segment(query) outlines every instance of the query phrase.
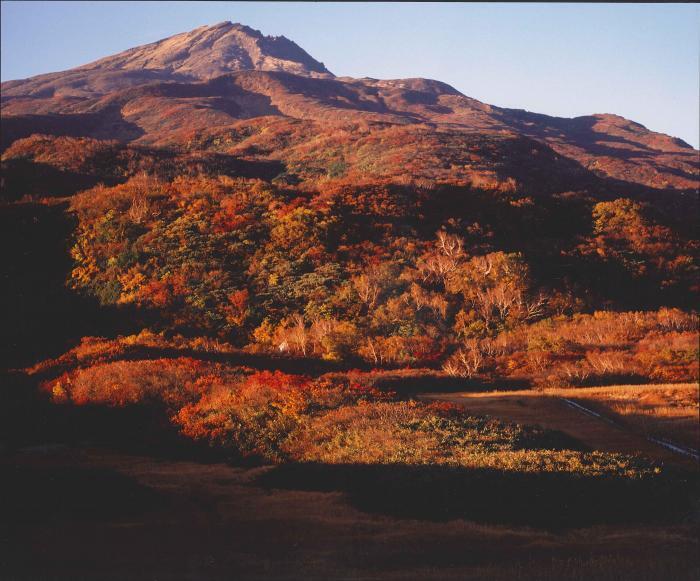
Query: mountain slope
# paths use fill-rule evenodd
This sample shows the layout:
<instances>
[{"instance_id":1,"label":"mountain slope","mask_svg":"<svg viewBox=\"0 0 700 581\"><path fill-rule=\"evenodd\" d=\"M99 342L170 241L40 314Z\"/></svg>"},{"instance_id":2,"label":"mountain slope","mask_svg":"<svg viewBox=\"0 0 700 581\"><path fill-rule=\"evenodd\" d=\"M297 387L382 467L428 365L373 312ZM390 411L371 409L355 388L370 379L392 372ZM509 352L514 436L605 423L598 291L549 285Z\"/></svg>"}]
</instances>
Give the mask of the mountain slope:
<instances>
[{"instance_id":1,"label":"mountain slope","mask_svg":"<svg viewBox=\"0 0 700 581\"><path fill-rule=\"evenodd\" d=\"M322 63L315 60L296 44L283 36L277 37L264 36L258 31L237 23L223 22L213 26L203 26L188 32L175 35L160 41L125 51L116 55L104 58L78 68L78 70L112 69L125 70L163 70L197 79L205 79L240 70L284 71L299 75L318 76L333 76Z\"/></svg>"},{"instance_id":2,"label":"mountain slope","mask_svg":"<svg viewBox=\"0 0 700 581\"><path fill-rule=\"evenodd\" d=\"M29 79L5 82L2 86L3 99L22 97L62 99L87 98L106 94L112 91L157 81L183 81L204 80L227 73L246 70L285 71L298 75L332 77L332 73L293 42L283 37L264 36L260 32L246 26L229 22L223 22L213 26L205 26L152 43L127 50L67 71L36 76Z\"/></svg>"},{"instance_id":3,"label":"mountain slope","mask_svg":"<svg viewBox=\"0 0 700 581\"><path fill-rule=\"evenodd\" d=\"M567 119L492 106L467 97L448 85L428 79L389 80L337 78L295 44L283 37L270 38L240 24L222 23L184 33L67 71L2 84L3 149L19 138L38 133L112 139L148 145L191 148L193 143L206 143L245 120L265 118L251 125L276 124L275 118L313 121L316 135L331 134L341 127L352 143L363 137L352 128L366 123L401 127L416 125L435 135L420 141L423 148L452 136L451 142L460 144L463 133L496 136L527 137L542 143L600 177L657 189L696 190L698 186L698 152L681 140L653 132L636 123L614 115L596 115ZM459 155L451 154L450 166L458 168L468 165L470 152L462 149ZM277 148L265 157L285 161L286 152ZM300 147L304 141L293 136L286 147ZM433 148L432 154L439 159L445 154L442 148ZM246 156L260 155L248 148Z\"/></svg>"}]
</instances>

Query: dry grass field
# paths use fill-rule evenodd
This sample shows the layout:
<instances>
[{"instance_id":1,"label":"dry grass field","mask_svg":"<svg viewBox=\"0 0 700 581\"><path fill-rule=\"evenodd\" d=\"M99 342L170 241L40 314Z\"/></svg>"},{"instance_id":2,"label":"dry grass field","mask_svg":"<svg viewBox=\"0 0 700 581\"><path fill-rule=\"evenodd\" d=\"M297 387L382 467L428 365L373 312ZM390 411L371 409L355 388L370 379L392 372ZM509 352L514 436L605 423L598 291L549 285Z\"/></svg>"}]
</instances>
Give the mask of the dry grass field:
<instances>
[{"instance_id":1,"label":"dry grass field","mask_svg":"<svg viewBox=\"0 0 700 581\"><path fill-rule=\"evenodd\" d=\"M665 439L697 450L700 446L699 389L698 384L625 385L604 387L589 389L577 389L567 396L567 390L561 390L561 395L582 402L587 407L628 427L646 435Z\"/></svg>"},{"instance_id":2,"label":"dry grass field","mask_svg":"<svg viewBox=\"0 0 700 581\"><path fill-rule=\"evenodd\" d=\"M613 452L640 453L659 460L697 467L696 462L648 441L647 436L660 438L697 450L700 443L700 425L697 384L620 385L588 388L571 388L493 392L437 394L424 395L423 398L457 403L464 406L471 413L489 415L506 421L536 425L564 432L593 449ZM566 404L563 398L576 402L612 421L616 425L582 413Z\"/></svg>"}]
</instances>

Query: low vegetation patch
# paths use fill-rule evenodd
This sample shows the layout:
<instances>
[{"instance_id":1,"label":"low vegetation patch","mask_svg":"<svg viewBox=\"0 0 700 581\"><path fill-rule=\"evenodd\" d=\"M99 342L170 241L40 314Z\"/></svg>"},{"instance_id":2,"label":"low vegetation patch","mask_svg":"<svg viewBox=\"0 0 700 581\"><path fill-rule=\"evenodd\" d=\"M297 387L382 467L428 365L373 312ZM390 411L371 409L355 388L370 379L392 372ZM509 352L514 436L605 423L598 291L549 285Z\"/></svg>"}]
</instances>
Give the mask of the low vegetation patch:
<instances>
[{"instance_id":1,"label":"low vegetation patch","mask_svg":"<svg viewBox=\"0 0 700 581\"><path fill-rule=\"evenodd\" d=\"M612 454L581 451L574 442L559 433L467 415L458 405L398 400L393 394L378 390L360 374L334 374L316 379L279 372L259 371L184 358L106 362L70 372L44 384L55 402L117 406L156 403L163 406L171 420L187 437L223 448L238 456L253 456L269 461L297 461L333 464L379 464L438 465L531 473L568 473L586 476L616 476L639 478L652 475L660 469L638 458Z\"/></svg>"}]
</instances>

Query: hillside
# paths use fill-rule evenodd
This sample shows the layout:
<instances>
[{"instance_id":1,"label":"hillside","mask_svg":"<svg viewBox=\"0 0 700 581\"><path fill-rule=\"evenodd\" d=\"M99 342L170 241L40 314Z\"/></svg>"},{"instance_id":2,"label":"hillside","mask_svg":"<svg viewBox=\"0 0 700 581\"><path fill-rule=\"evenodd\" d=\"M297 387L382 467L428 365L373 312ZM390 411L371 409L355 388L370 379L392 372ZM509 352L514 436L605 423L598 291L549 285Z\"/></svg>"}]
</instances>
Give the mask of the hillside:
<instances>
[{"instance_id":1,"label":"hillside","mask_svg":"<svg viewBox=\"0 0 700 581\"><path fill-rule=\"evenodd\" d=\"M312 135L343 132L351 142L379 129L417 127L423 136L407 135L408 143L417 140L437 157L443 156L442 142L471 134L497 137L518 136L532 138L597 176L660 190L670 189L692 191L698 188L698 152L678 139L650 131L636 123L614 115L596 115L566 119L491 106L468 97L442 82L424 79L389 80L337 78L295 44L283 37L271 38L240 24L223 23L210 27L203 27L66 71L2 84L3 149L19 138L35 133L114 139L124 142L181 148L203 143L213 133L235 130L248 120L255 133L296 119L315 123L304 135L291 134L287 145L295 147ZM470 165L469 152L460 147L457 156L450 154L449 169ZM263 156L286 162L287 152L276 150ZM261 157L248 150L248 157Z\"/></svg>"}]
</instances>

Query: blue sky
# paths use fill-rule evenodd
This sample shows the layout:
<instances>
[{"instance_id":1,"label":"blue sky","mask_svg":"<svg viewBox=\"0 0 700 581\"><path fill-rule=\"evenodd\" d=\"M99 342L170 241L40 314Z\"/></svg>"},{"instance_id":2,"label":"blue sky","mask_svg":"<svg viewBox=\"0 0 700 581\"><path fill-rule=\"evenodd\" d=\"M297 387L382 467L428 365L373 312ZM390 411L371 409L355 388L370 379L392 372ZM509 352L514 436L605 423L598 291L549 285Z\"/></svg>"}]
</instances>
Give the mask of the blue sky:
<instances>
[{"instance_id":1,"label":"blue sky","mask_svg":"<svg viewBox=\"0 0 700 581\"><path fill-rule=\"evenodd\" d=\"M244 23L267 34L288 36L337 75L380 78L427 77L445 81L465 94L491 104L568 117L596 113L617 113L655 130L678 136L698 148L699 96L700 6L689 4L510 4L183 2L2 2L2 81L70 68L139 45L200 26L227 20Z\"/></svg>"}]
</instances>

